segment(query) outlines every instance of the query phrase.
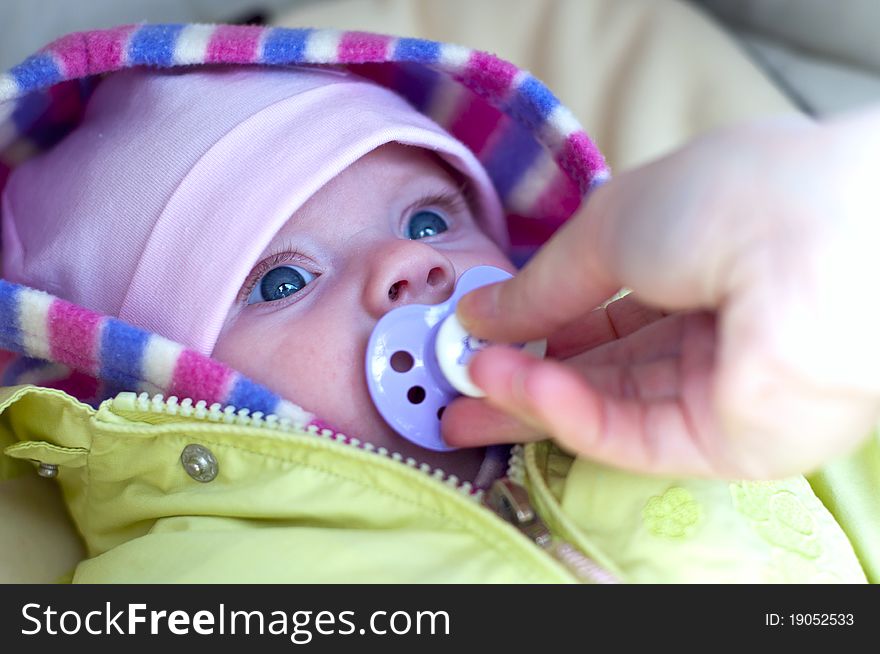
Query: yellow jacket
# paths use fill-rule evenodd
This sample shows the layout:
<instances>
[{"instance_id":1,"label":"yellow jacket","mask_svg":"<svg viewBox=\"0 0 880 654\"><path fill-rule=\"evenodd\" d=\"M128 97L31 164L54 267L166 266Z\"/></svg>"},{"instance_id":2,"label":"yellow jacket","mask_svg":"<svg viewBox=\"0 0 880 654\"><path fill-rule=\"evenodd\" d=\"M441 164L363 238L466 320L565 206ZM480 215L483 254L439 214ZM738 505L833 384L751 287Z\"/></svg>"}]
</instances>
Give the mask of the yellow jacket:
<instances>
[{"instance_id":1,"label":"yellow jacket","mask_svg":"<svg viewBox=\"0 0 880 654\"><path fill-rule=\"evenodd\" d=\"M833 502L853 498L880 477L880 440L875 436L858 456L841 462L813 478L813 484L838 511L839 523L803 477L771 482L735 482L667 479L629 474L565 455L545 441L515 451L507 478L481 499L453 479L438 479L430 470L319 435L236 418L235 413L205 410L202 416L184 416L180 405L124 393L94 409L59 391L27 386L0 390L0 438L8 458L36 462L45 473L55 473L90 556L75 569L74 582L611 582L857 582L877 578L880 555L876 515L877 493L836 508ZM518 525L504 498L516 509L536 514Z\"/></svg>"}]
</instances>

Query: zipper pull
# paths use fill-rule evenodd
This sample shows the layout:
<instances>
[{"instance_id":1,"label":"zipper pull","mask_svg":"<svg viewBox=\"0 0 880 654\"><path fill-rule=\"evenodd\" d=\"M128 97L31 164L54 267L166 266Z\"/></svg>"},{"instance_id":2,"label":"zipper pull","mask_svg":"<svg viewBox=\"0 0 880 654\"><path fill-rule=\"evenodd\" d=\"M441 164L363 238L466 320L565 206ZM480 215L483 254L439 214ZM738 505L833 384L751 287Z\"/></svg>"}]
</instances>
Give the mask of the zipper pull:
<instances>
[{"instance_id":1,"label":"zipper pull","mask_svg":"<svg viewBox=\"0 0 880 654\"><path fill-rule=\"evenodd\" d=\"M553 539L549 530L543 522L537 515L531 505L526 489L506 477L494 482L487 496L487 503L492 510L506 521L514 525L539 547L546 549Z\"/></svg>"},{"instance_id":2,"label":"zipper pull","mask_svg":"<svg viewBox=\"0 0 880 654\"><path fill-rule=\"evenodd\" d=\"M554 538L549 529L534 509L525 487L506 477L494 482L485 498L486 505L501 518L517 527L524 535L559 562L580 581L588 583L613 584L618 583L617 578L569 543Z\"/></svg>"}]
</instances>

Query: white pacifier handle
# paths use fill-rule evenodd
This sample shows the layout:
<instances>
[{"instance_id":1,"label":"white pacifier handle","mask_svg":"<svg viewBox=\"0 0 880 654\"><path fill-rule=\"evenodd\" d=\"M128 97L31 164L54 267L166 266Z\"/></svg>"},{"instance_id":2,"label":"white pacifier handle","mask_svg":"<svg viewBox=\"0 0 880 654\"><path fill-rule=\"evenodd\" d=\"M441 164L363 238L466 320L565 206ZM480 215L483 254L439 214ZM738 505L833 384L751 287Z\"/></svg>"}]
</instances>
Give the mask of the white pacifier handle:
<instances>
[{"instance_id":1,"label":"white pacifier handle","mask_svg":"<svg viewBox=\"0 0 880 654\"><path fill-rule=\"evenodd\" d=\"M469 363L474 354L492 344L488 341L474 337L465 330L453 312L443 321L438 330L435 343L436 357L441 371L451 386L464 395L477 398L485 397L485 393L474 384L469 373ZM545 357L547 344L545 339L518 345L524 351L540 359Z\"/></svg>"}]
</instances>

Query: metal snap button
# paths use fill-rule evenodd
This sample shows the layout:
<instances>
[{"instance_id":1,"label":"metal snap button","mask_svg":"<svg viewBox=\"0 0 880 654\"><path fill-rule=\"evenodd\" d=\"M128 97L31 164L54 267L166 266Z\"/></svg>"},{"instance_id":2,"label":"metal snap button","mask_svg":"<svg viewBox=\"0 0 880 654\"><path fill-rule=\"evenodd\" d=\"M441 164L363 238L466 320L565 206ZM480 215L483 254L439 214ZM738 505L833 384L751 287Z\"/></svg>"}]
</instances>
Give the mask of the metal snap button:
<instances>
[{"instance_id":1,"label":"metal snap button","mask_svg":"<svg viewBox=\"0 0 880 654\"><path fill-rule=\"evenodd\" d=\"M180 459L182 465L187 474L196 481L203 482L209 482L215 479L218 473L218 462L210 450L202 445L198 444L189 444L183 450Z\"/></svg>"},{"instance_id":2,"label":"metal snap button","mask_svg":"<svg viewBox=\"0 0 880 654\"><path fill-rule=\"evenodd\" d=\"M38 462L37 473L40 477L47 478L51 479L57 477L58 473L58 465L54 464L46 463L42 462Z\"/></svg>"}]
</instances>

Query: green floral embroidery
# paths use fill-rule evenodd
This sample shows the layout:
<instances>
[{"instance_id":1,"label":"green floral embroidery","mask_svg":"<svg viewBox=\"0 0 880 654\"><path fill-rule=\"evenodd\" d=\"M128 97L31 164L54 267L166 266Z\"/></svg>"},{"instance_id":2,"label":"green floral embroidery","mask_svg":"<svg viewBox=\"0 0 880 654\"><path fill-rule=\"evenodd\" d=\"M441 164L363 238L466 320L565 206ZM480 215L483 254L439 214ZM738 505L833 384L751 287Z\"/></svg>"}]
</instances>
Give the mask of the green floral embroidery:
<instances>
[{"instance_id":1,"label":"green floral embroidery","mask_svg":"<svg viewBox=\"0 0 880 654\"><path fill-rule=\"evenodd\" d=\"M654 535L673 538L682 538L691 535L701 518L701 510L700 506L689 491L680 487L669 488L662 496L651 497L644 507L642 515L645 526Z\"/></svg>"},{"instance_id":2,"label":"green floral embroidery","mask_svg":"<svg viewBox=\"0 0 880 654\"><path fill-rule=\"evenodd\" d=\"M750 518L754 527L764 540L771 544L809 559L817 559L821 554L822 548L815 534L816 526L814 517L794 492L785 488L781 482L739 482L731 485L730 489L735 508Z\"/></svg>"}]
</instances>

